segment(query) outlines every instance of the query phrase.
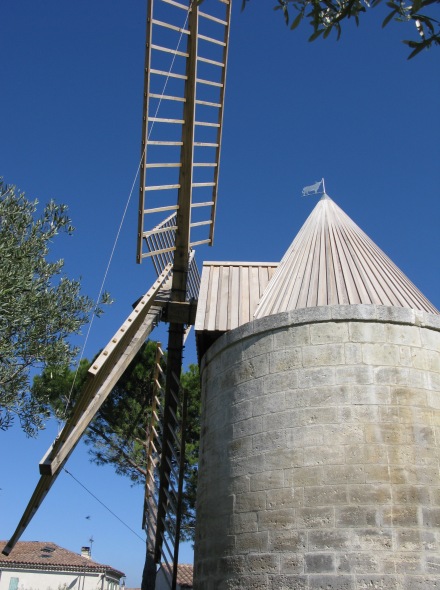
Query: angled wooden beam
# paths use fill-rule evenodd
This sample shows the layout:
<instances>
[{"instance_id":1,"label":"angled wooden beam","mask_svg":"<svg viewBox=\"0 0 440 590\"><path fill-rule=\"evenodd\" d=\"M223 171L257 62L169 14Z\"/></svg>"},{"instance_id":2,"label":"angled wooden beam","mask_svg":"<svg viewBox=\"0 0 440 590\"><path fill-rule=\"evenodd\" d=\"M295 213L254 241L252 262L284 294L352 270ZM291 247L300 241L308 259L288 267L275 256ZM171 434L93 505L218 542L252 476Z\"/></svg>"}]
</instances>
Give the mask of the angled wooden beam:
<instances>
[{"instance_id":1,"label":"angled wooden beam","mask_svg":"<svg viewBox=\"0 0 440 590\"><path fill-rule=\"evenodd\" d=\"M62 448L55 458L51 459L56 443L51 447L40 465L41 476L26 508L14 533L2 551L5 556L9 554L28 525L58 476L62 468L73 451L79 439L75 437L76 442ZM127 350L127 354L122 356L120 360L115 366L115 374L121 369L121 365L130 362L148 335L151 331L161 312L161 308L153 308L145 319L139 330L139 333L134 337ZM113 386L110 378L103 386L101 394L105 395L105 387L110 392ZM155 310L157 313L157 318L155 315Z\"/></svg>"},{"instance_id":2,"label":"angled wooden beam","mask_svg":"<svg viewBox=\"0 0 440 590\"><path fill-rule=\"evenodd\" d=\"M78 441L93 418L133 358L160 317L159 307L149 313L153 306L155 297L170 274L171 267L170 263L164 270L146 294L137 304L132 312L94 362L89 369L86 383L71 417L67 422L52 448L40 464L40 472L46 474L53 474Z\"/></svg>"},{"instance_id":3,"label":"angled wooden beam","mask_svg":"<svg viewBox=\"0 0 440 590\"><path fill-rule=\"evenodd\" d=\"M154 305L154 299L161 287L169 277L171 265L168 265L152 287L138 303L133 311L90 368L86 383L71 417L67 422L61 433L47 453L40 464L40 470L41 476L30 500L14 533L3 550L3 554L8 555L15 545L28 525L58 476L61 470L84 432L96 413L161 317L163 307Z\"/></svg>"}]
</instances>

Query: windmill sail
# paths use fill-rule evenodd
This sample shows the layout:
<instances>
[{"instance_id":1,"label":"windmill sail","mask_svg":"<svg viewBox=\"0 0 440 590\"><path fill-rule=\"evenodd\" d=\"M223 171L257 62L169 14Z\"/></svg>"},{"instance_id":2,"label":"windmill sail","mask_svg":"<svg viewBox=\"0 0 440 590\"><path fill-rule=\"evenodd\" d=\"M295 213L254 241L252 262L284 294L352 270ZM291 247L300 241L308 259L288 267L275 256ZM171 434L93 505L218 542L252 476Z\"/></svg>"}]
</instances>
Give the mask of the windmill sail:
<instances>
[{"instance_id":1,"label":"windmill sail","mask_svg":"<svg viewBox=\"0 0 440 590\"><path fill-rule=\"evenodd\" d=\"M174 546L173 567L170 576L175 589L179 539L178 531L171 534L167 527L172 511L178 524L180 517L181 491L177 491L177 503L173 501L172 465L176 463L175 448L177 430L184 434L184 425L176 421L184 397L179 382L182 365L183 347L188 325L193 324L200 281L193 256L193 246L213 243L217 193L231 6L230 0L207 0L200 10L197 2L183 4L174 0L149 0L146 54L137 261L151 256L158 272L166 260L172 260L173 268L171 291L165 319L169 322L168 356L161 428L162 436L157 505L155 516L155 561L164 560L170 537ZM166 114L157 115L162 104ZM183 446L177 454L184 457ZM164 212L171 215L163 221Z\"/></svg>"},{"instance_id":2,"label":"windmill sail","mask_svg":"<svg viewBox=\"0 0 440 590\"><path fill-rule=\"evenodd\" d=\"M176 2L172 0L150 0L148 9L143 118L137 257L138 263L152 254L145 245L148 229L161 223L163 214L180 210L179 193L185 192L190 246L213 243L219 171L231 6L230 1L208 0L200 8L196 2Z\"/></svg>"},{"instance_id":3,"label":"windmill sail","mask_svg":"<svg viewBox=\"0 0 440 590\"><path fill-rule=\"evenodd\" d=\"M4 554L8 555L26 528L56 479L80 438L95 415L160 318L162 307L156 304L155 299L161 288L170 277L171 265L168 265L152 287L139 302L123 324L89 369L86 382L71 416L52 446L48 451L40 464L41 477L17 527L13 535L3 550Z\"/></svg>"}]
</instances>

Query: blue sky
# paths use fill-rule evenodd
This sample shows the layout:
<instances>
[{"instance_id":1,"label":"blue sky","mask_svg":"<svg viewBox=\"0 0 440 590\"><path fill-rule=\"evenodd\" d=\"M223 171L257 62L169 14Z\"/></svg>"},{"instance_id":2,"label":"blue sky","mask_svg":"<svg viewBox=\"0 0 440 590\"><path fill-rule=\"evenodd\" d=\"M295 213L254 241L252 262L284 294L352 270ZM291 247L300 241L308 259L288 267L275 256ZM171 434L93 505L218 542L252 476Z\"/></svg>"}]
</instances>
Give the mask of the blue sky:
<instances>
[{"instance_id":1,"label":"blue sky","mask_svg":"<svg viewBox=\"0 0 440 590\"><path fill-rule=\"evenodd\" d=\"M311 198L301 198L301 188L325 176L327 192L376 242L436 306L440 308L439 227L440 218L439 111L440 83L439 50L428 51L407 62L408 50L400 41L414 34L409 26L391 24L383 31L384 7L371 11L357 29L353 23L345 25L341 40L306 42L311 28L306 24L293 33L284 26L280 12L273 12L274 1L251 0L243 13L237 0L233 9L215 246L197 250L197 260L279 260L316 202ZM70 238L62 237L54 243L53 256L64 258L69 277L82 277L85 292L93 297L98 293L139 162L142 106L145 4L143 0L116 1L6 0L0 4L2 90L0 94L0 175L42 203L52 198L67 204L77 232ZM127 572L127 586L139 586L145 549L141 541L109 514L69 476L63 472L22 539L52 541L76 551L94 535L93 558ZM103 318L95 321L85 352L90 357L106 343L131 311L131 305L156 278L150 264L135 265L136 216L138 187L136 183L106 285L115 300ZM56 434L56 425L52 425L36 440L26 440L16 428L0 434L3 450L0 462L0 538L10 537L38 478L38 462ZM141 536L142 491L106 469L89 465L86 449L78 448L66 468ZM195 362L194 343L190 336L185 363ZM183 552L182 561L191 560L191 551Z\"/></svg>"}]
</instances>

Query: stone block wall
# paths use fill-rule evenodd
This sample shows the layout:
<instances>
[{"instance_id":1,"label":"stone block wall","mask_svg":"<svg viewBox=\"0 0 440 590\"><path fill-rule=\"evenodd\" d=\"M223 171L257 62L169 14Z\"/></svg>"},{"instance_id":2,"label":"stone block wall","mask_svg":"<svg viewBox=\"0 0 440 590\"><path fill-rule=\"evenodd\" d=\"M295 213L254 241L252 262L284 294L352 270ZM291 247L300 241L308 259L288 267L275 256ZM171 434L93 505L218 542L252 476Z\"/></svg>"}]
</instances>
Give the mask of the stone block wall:
<instances>
[{"instance_id":1,"label":"stone block wall","mask_svg":"<svg viewBox=\"0 0 440 590\"><path fill-rule=\"evenodd\" d=\"M280 590L291 589L342 590L425 590L440 587L440 317L407 309L357 305L313 308L266 317L224 334L208 351L202 363L203 408L195 556L195 588L199 590Z\"/></svg>"}]
</instances>

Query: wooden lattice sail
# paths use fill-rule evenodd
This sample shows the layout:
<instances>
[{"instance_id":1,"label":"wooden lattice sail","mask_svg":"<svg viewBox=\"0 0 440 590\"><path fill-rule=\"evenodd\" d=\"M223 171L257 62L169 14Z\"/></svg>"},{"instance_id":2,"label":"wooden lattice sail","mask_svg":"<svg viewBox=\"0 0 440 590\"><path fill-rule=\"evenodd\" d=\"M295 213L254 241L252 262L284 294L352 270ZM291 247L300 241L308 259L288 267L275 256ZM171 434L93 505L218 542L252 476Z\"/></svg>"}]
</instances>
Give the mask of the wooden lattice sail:
<instances>
[{"instance_id":1,"label":"wooden lattice sail","mask_svg":"<svg viewBox=\"0 0 440 590\"><path fill-rule=\"evenodd\" d=\"M187 226L189 248L201 244L212 244L218 187L219 170L231 5L228 1L208 0L199 6L196 2L176 2L172 0L150 0L148 9L140 188L137 261L153 254L145 247L147 238L153 234L160 234L167 231L155 229L167 213L177 212L176 226L182 231L182 222ZM164 243L157 251L173 250L178 246Z\"/></svg>"}]
</instances>

